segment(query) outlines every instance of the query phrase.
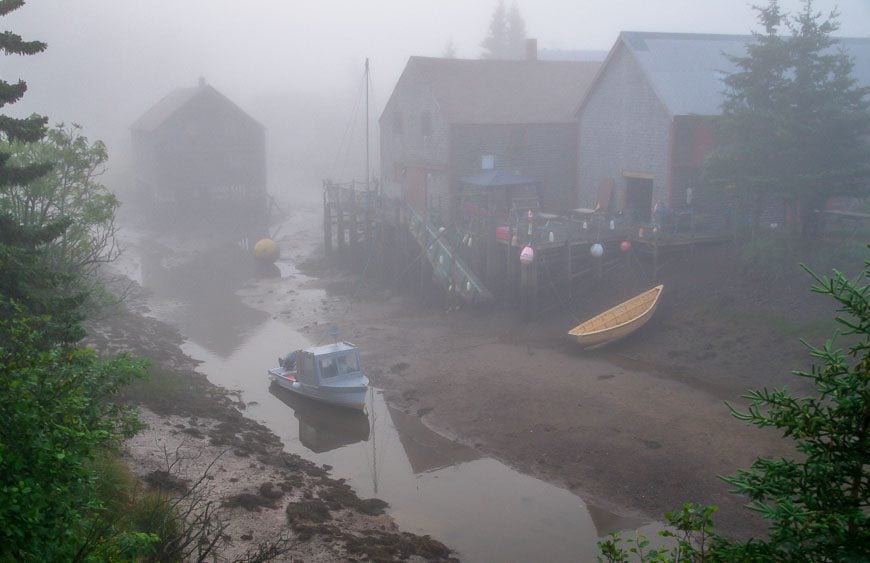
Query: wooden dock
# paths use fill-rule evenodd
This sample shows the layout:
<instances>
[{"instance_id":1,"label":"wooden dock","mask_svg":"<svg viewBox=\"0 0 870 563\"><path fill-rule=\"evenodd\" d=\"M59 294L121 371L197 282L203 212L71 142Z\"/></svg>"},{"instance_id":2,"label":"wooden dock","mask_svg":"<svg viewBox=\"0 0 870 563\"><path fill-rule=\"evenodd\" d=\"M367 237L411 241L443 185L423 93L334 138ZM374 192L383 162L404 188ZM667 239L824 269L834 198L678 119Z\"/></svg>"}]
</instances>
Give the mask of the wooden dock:
<instances>
[{"instance_id":1,"label":"wooden dock","mask_svg":"<svg viewBox=\"0 0 870 563\"><path fill-rule=\"evenodd\" d=\"M643 259L649 266L645 270L653 283L665 258L691 251L698 245L730 240L730 236L695 233L663 234L654 229L617 224L602 217L591 217L581 220L536 213L518 219L511 225L499 227L486 220L468 220L461 226L440 224L441 213L421 213L400 201L385 197L363 184L323 182L323 221L325 251L364 276L390 286L415 288L421 296L441 295L448 307L461 303L499 302L516 309L523 318L529 318L565 306L615 269L628 267L632 259ZM521 260L522 250L531 247L534 257L531 261Z\"/></svg>"}]
</instances>

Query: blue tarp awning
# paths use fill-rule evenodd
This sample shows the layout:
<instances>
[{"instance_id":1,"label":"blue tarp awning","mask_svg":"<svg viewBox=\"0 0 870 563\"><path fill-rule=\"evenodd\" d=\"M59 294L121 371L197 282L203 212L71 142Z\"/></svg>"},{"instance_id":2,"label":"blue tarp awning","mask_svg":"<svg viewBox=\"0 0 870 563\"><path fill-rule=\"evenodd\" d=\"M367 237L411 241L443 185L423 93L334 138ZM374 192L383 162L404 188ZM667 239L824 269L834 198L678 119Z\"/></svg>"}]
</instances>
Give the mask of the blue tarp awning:
<instances>
[{"instance_id":1,"label":"blue tarp awning","mask_svg":"<svg viewBox=\"0 0 870 563\"><path fill-rule=\"evenodd\" d=\"M466 185L478 187L490 188L509 187L524 185L533 185L537 183L536 179L518 173L499 170L486 170L475 175L462 178L461 182Z\"/></svg>"}]
</instances>

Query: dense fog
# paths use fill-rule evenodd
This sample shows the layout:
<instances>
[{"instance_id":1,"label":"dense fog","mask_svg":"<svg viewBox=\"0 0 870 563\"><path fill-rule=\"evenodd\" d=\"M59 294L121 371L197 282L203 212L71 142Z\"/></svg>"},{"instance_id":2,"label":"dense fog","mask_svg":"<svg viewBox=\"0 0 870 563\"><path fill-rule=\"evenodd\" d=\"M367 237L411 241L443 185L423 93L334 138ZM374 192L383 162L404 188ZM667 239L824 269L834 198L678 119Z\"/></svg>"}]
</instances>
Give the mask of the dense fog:
<instances>
[{"instance_id":1,"label":"dense fog","mask_svg":"<svg viewBox=\"0 0 870 563\"><path fill-rule=\"evenodd\" d=\"M129 125L151 106L175 88L193 86L201 76L263 124L267 128L268 190L280 196L318 187L323 177L344 178L364 176L361 147L355 154L345 145L363 146L361 98L364 59L371 58L372 162L376 168L377 119L410 55L441 56L450 42L459 58L478 58L496 0L357 1L285 2L260 0L241 4L224 0L121 2L114 0L33 0L3 20L5 26L26 38L48 42L47 51L34 57L4 56L2 71L4 79L24 78L30 86L23 100L6 109L15 116L38 111L53 122L81 123L87 136L107 142L111 159L107 183L122 194L130 182ZM608 51L621 30L744 34L758 27L749 4L732 0L622 0L538 0L518 3L529 37L537 38L539 49ZM864 0L816 1L815 5L823 13L838 5L841 14L839 35L862 36L870 29L870 5ZM786 11L798 10L799 0L781 2Z\"/></svg>"}]
</instances>

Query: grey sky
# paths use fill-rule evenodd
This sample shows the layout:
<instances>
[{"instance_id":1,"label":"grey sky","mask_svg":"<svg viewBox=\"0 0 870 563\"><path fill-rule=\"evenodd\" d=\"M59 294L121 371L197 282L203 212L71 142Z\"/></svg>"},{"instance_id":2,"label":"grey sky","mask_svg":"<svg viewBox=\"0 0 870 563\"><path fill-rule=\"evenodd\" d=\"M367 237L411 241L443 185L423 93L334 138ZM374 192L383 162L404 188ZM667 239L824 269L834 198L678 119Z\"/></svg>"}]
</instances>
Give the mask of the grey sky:
<instances>
[{"instance_id":1,"label":"grey sky","mask_svg":"<svg viewBox=\"0 0 870 563\"><path fill-rule=\"evenodd\" d=\"M264 123L272 138L285 136L295 126L308 132L319 112L324 112L322 132L341 130L340 121L348 119L360 87L363 59L371 57L375 104L385 103L409 55L440 56L448 40L454 43L459 57L476 58L496 0L182 0L30 0L23 8L4 19L2 27L50 44L47 52L33 57L4 57L0 71L5 79L25 78L31 87L23 101L9 108L20 114L35 111L48 115L52 121L76 121L85 126L87 133L123 150L129 124L174 87L194 85L200 75ZM538 38L540 48L608 50L621 30L667 31L713 33L746 33L758 27L748 3L741 0L526 0L517 3L526 21L528 36ZM841 28L837 35L870 36L870 0L816 0L815 7L824 13L839 5ZM781 0L784 10L798 10L801 0Z\"/></svg>"}]
</instances>

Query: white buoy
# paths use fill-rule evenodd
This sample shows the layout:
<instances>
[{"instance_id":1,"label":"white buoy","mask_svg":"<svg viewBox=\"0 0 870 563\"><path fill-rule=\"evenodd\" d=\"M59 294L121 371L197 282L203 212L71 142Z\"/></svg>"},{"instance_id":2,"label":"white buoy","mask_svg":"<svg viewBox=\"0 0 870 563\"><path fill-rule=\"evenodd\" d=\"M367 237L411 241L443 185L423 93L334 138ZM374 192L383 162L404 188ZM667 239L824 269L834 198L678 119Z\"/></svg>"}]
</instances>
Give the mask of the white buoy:
<instances>
[{"instance_id":1,"label":"white buoy","mask_svg":"<svg viewBox=\"0 0 870 563\"><path fill-rule=\"evenodd\" d=\"M596 243L591 246L590 250L590 254L594 257L601 257L603 254L603 247L600 243Z\"/></svg>"}]
</instances>

